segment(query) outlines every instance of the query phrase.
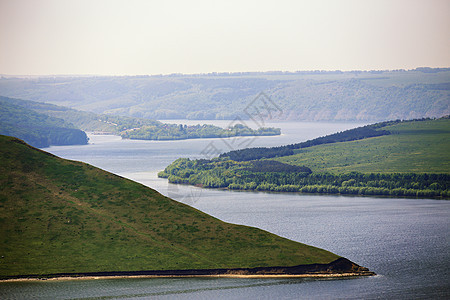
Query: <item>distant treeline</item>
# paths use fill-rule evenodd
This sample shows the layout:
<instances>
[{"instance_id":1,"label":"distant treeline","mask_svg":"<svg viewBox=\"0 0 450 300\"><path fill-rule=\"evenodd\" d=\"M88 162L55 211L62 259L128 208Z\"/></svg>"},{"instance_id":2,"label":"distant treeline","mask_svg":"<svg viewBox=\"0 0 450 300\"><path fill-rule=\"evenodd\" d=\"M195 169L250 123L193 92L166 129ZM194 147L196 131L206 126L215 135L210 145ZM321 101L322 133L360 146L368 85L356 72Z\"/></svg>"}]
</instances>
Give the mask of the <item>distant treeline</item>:
<instances>
[{"instance_id":1,"label":"distant treeline","mask_svg":"<svg viewBox=\"0 0 450 300\"><path fill-rule=\"evenodd\" d=\"M282 192L323 193L331 194L362 195L402 196L411 197L437 197L450 198L450 174L383 173L373 173L367 174L355 172L341 174L321 173L312 173L308 167L299 167L295 170L290 167L294 166L268 160L252 162L240 162L219 159L211 160L191 160L183 158L175 161L162 172L158 173L159 177L168 178L169 182L194 185L211 188L226 188L236 190L248 190Z\"/></svg>"},{"instance_id":2,"label":"distant treeline","mask_svg":"<svg viewBox=\"0 0 450 300\"><path fill-rule=\"evenodd\" d=\"M294 154L294 150L325 144L358 140L391 134L388 130L379 129L381 128L403 122L421 121L430 120L429 118L420 119L404 121L400 120L381 122L340 132L299 143L282 146L266 148L265 147L253 148L249 148L227 152L220 155L219 158L227 158L236 161L248 161L266 158L278 157L292 155Z\"/></svg>"},{"instance_id":3,"label":"distant treeline","mask_svg":"<svg viewBox=\"0 0 450 300\"><path fill-rule=\"evenodd\" d=\"M61 119L51 117L17 105L11 104L0 97L0 134L3 135L13 136L23 140L32 146L42 148L52 145L64 145L87 144L88 140L87 135L82 131Z\"/></svg>"},{"instance_id":4,"label":"distant treeline","mask_svg":"<svg viewBox=\"0 0 450 300\"><path fill-rule=\"evenodd\" d=\"M4 76L0 78L0 93L4 96L57 104L107 115L117 115L156 120L180 119L201 120L232 120L239 118L250 121L253 117L245 113L253 105L258 105L257 97L263 91L283 113L271 116L272 121L358 121L371 122L399 118L441 117L450 113L448 102L450 92L448 88L450 68L418 68L414 70L391 70L351 71L347 72L318 70L312 71L285 72L281 71L259 72L192 74L176 74L156 76L118 76L54 77L16 78Z\"/></svg>"},{"instance_id":5,"label":"distant treeline","mask_svg":"<svg viewBox=\"0 0 450 300\"><path fill-rule=\"evenodd\" d=\"M445 72L450 71L450 68L437 68L423 67L419 67L412 70L399 69L391 70L354 70L350 71L332 70L333 71L328 70L294 71L275 71L253 72L216 72L204 73L192 74L174 73L167 75L143 75L129 76L135 78L147 78L152 77L156 78L173 77L202 77L209 76L213 77L216 76L220 77L225 76L238 76L261 75L292 75L296 74L309 75L319 75L342 74L381 74L385 72L400 72L417 71L425 73L434 73Z\"/></svg>"}]
</instances>

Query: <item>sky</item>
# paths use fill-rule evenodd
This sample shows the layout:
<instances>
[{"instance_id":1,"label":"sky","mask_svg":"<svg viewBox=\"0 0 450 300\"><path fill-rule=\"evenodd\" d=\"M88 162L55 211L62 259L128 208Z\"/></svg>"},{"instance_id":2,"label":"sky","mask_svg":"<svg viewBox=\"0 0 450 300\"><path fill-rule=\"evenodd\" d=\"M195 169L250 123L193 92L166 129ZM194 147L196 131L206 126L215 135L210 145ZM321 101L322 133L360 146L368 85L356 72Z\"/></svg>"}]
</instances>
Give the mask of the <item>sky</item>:
<instances>
[{"instance_id":1,"label":"sky","mask_svg":"<svg viewBox=\"0 0 450 300\"><path fill-rule=\"evenodd\" d=\"M146 75L180 73L240 72L318 70L378 70L411 69L418 67L450 67L450 0L287 0L261 1L231 0L225 1L203 0L175 1L171 0L0 0L0 75Z\"/></svg>"}]
</instances>

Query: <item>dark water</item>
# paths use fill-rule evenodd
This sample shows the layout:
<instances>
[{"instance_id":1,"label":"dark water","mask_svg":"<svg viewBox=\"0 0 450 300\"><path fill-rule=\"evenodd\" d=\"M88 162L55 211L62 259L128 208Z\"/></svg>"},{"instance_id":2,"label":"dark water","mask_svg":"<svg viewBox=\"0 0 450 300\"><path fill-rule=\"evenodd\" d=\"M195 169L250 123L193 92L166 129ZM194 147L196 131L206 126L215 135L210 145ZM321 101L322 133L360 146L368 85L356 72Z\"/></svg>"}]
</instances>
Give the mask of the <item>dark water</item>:
<instances>
[{"instance_id":1,"label":"dark water","mask_svg":"<svg viewBox=\"0 0 450 300\"><path fill-rule=\"evenodd\" d=\"M225 221L258 227L288 238L332 251L376 272L378 276L366 278L331 280L293 279L200 279L196 278L176 279L123 279L0 283L0 299L145 299L150 298L173 299L335 299L450 299L450 253L449 249L450 215L450 201L363 197L351 197L222 191L168 184L166 180L156 178L156 173L178 157L204 157L206 148L212 142L214 147L224 149L230 145L237 145L237 141L207 140L173 141L163 142L122 140L111 136L93 136L89 146L52 147L45 150L66 158L84 161L107 170L146 184L175 199L189 204ZM280 137L262 137L251 141L253 146L289 144L356 126L360 124L302 123L281 123L284 135Z\"/></svg>"}]
</instances>

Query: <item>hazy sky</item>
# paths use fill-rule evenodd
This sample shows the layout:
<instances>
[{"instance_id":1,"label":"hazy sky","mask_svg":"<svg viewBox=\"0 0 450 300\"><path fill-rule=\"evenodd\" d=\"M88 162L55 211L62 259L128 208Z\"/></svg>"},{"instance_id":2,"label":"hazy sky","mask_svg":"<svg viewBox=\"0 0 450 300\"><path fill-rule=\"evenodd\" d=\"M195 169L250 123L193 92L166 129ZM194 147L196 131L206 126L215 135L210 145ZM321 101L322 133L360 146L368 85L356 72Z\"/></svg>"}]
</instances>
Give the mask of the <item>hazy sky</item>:
<instances>
[{"instance_id":1,"label":"hazy sky","mask_svg":"<svg viewBox=\"0 0 450 300\"><path fill-rule=\"evenodd\" d=\"M262 1L230 0L226 1L198 0L181 1L159 0L0 0L0 74L23 75L74 74L122 75L256 71L282 70L286 71L307 70L332 70L409 69L422 66L437 67L450 67L450 0L354 0Z\"/></svg>"}]
</instances>

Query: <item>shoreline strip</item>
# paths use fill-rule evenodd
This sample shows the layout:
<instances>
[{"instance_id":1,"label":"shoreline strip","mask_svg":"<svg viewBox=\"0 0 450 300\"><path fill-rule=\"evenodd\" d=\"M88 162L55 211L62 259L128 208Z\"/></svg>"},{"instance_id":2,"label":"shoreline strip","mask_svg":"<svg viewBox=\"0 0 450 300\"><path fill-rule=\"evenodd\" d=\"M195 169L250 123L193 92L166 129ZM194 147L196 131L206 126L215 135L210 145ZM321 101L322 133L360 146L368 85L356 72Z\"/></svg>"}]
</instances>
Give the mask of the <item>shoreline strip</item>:
<instances>
[{"instance_id":1,"label":"shoreline strip","mask_svg":"<svg viewBox=\"0 0 450 300\"><path fill-rule=\"evenodd\" d=\"M257 274L252 275L236 274L196 275L128 275L126 276L122 275L100 276L69 276L33 278L18 278L4 279L0 280L0 283L7 282L31 282L54 281L86 280L94 280L117 279L134 279L157 278L248 278L253 279L276 278L340 278L351 277L372 276L375 274L369 273L365 274L359 273L333 273L331 274L269 274L265 275L261 274L257 275Z\"/></svg>"}]
</instances>

